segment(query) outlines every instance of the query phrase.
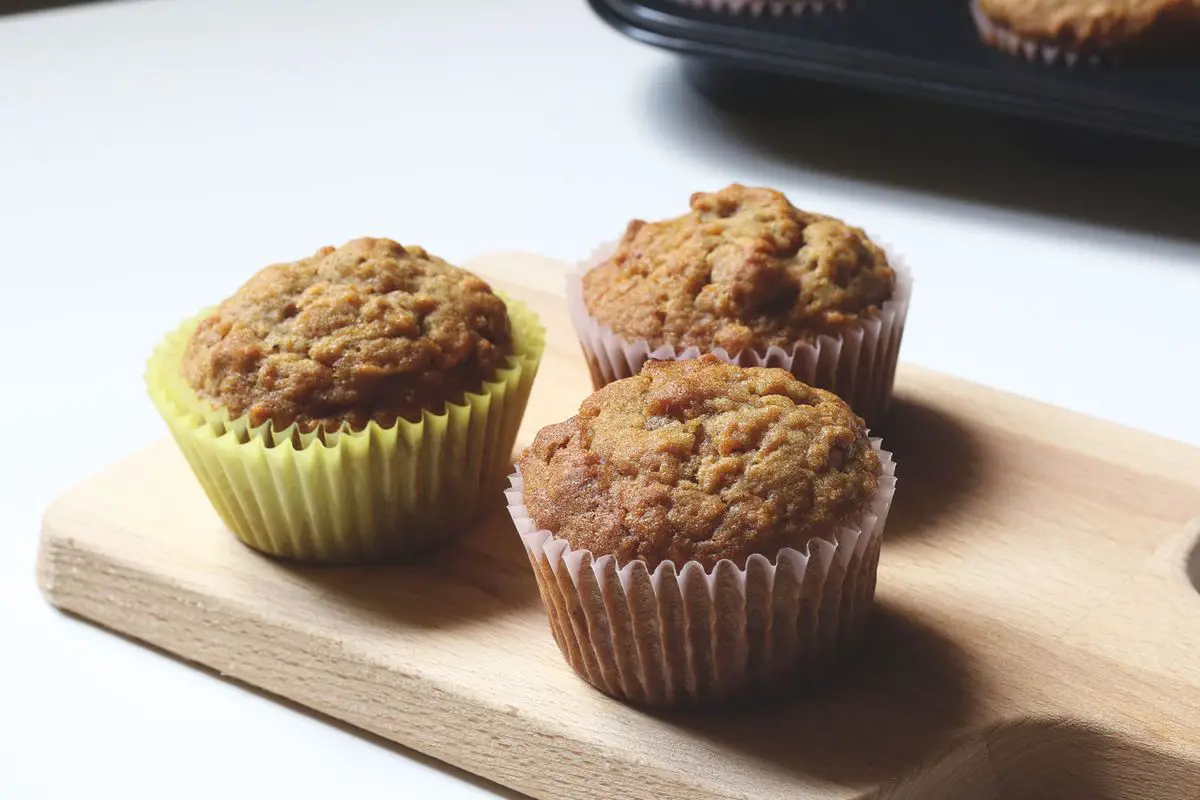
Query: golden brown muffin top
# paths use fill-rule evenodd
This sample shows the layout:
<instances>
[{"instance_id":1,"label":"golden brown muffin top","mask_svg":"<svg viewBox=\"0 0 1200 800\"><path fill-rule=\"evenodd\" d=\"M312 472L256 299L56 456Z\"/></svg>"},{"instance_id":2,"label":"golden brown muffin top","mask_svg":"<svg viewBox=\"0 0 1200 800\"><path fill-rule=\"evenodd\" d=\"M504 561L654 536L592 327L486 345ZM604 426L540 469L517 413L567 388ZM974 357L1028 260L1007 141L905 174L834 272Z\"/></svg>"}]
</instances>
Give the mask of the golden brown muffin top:
<instances>
[{"instance_id":1,"label":"golden brown muffin top","mask_svg":"<svg viewBox=\"0 0 1200 800\"><path fill-rule=\"evenodd\" d=\"M483 280L413 246L405 247L389 239L359 238L338 248L322 247L313 257L263 268L200 323L190 340L183 361L184 375L200 396L227 410L234 418L248 413L253 426L272 420L277 431L296 421L302 430L337 430L344 422L357 431L373 420L388 428L399 418L417 419L422 408L440 411L444 403L481 388L513 351L506 305Z\"/></svg>"},{"instance_id":2,"label":"golden brown muffin top","mask_svg":"<svg viewBox=\"0 0 1200 800\"><path fill-rule=\"evenodd\" d=\"M838 331L863 316L871 316L892 295L896 278L883 251L860 230L833 218L798 210L778 191L735 184L715 193L693 193L690 213L664 222L631 221L615 253L583 276L583 298L589 314L627 340L644 339L655 347L666 343L678 347L698 346L704 351L718 346L735 355L747 347L760 351Z\"/></svg>"},{"instance_id":3,"label":"golden brown muffin top","mask_svg":"<svg viewBox=\"0 0 1200 800\"><path fill-rule=\"evenodd\" d=\"M1151 36L1171 40L1186 36L1200 49L1200 0L978 0L980 10L992 21L1024 38L1075 48L1089 45L1097 49L1119 48L1137 44L1139 39Z\"/></svg>"},{"instance_id":4,"label":"golden brown muffin top","mask_svg":"<svg viewBox=\"0 0 1200 800\"><path fill-rule=\"evenodd\" d=\"M690 361L649 361L639 375L608 384L585 400L575 418L542 429L520 460L526 507L536 526L596 555L614 555L620 565L642 558L650 569L669 559L678 567L696 559L708 569L724 558L742 567L754 552L773 560L784 546L802 550L815 536L830 539L838 524L865 508L877 490L881 462L869 442L863 422L834 394L807 386L781 368L738 368L709 355Z\"/></svg>"}]
</instances>

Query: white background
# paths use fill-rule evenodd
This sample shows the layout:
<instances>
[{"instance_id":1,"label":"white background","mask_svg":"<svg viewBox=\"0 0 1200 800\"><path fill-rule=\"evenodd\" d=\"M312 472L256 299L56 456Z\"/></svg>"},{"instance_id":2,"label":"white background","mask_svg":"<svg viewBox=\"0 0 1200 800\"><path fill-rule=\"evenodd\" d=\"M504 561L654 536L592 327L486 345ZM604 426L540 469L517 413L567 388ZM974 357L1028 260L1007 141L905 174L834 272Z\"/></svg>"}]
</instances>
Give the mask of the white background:
<instances>
[{"instance_id":1,"label":"white background","mask_svg":"<svg viewBox=\"0 0 1200 800\"><path fill-rule=\"evenodd\" d=\"M777 113L720 111L691 90L671 57L613 34L578 1L270 2L263 0L153 0L0 18L0 420L0 790L2 798L91 796L119 790L125 797L289 796L479 797L492 792L399 750L363 738L53 612L36 593L32 571L41 510L56 492L165 433L141 390L141 364L157 337L183 316L229 293L255 269L361 235L386 235L459 261L491 249L523 248L569 259L620 233L628 218L680 214L690 192L737 180L781 187L797 204L858 222L905 254L919 275L903 356L908 360L1193 443L1200 443L1195 377L1200 269L1200 167L1194 153L1129 142L1080 155L1075 145L1051 152L1010 123L895 102L789 96Z\"/></svg>"}]
</instances>

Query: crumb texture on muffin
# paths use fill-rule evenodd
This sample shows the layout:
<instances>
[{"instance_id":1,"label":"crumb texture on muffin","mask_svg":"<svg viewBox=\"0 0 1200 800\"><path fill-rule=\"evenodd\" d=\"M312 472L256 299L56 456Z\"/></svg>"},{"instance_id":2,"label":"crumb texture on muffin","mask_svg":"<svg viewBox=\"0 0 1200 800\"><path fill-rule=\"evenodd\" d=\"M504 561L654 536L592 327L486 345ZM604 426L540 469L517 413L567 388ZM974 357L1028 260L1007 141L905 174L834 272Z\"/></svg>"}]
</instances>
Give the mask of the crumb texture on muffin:
<instances>
[{"instance_id":1,"label":"crumb texture on muffin","mask_svg":"<svg viewBox=\"0 0 1200 800\"><path fill-rule=\"evenodd\" d=\"M631 221L614 255L583 275L583 297L588 313L625 339L642 339L655 346L723 348L733 356L749 347L759 351L839 331L860 318L874 314L895 290L895 275L883 251L860 230L833 218L797 209L778 191L735 184L714 193L696 193L690 198L691 213L661 222Z\"/></svg>"},{"instance_id":2,"label":"crumb texture on muffin","mask_svg":"<svg viewBox=\"0 0 1200 800\"><path fill-rule=\"evenodd\" d=\"M1200 0L976 0L979 10L993 22L1014 34L1031 41L1077 49L1109 50L1151 48L1157 44L1167 47L1174 47L1187 42L1200 49Z\"/></svg>"},{"instance_id":3,"label":"crumb texture on muffin","mask_svg":"<svg viewBox=\"0 0 1200 800\"><path fill-rule=\"evenodd\" d=\"M401 417L415 419L426 408L440 410L444 403L481 388L512 352L512 338L506 305L483 280L422 250L386 239L360 238L338 248L324 247L311 257L262 269L200 323L188 343L183 362L184 375L199 395L237 417L248 414L253 426L272 420L277 430L296 422L302 430L334 430L346 424L357 431L373 420L388 427Z\"/></svg>"},{"instance_id":4,"label":"crumb texture on muffin","mask_svg":"<svg viewBox=\"0 0 1200 800\"><path fill-rule=\"evenodd\" d=\"M834 394L805 385L780 368L739 368L708 355L692 361L650 361L639 375L611 383L587 398L576 417L542 429L520 460L526 507L535 525L597 556L614 555L620 565L642 558L651 569L667 559L680 566L693 559L710 568L725 558L742 567L751 554L760 553L772 560L786 546L802 550L813 537L831 539L837 526L867 506L877 489L881 462L869 442L864 423Z\"/></svg>"}]
</instances>

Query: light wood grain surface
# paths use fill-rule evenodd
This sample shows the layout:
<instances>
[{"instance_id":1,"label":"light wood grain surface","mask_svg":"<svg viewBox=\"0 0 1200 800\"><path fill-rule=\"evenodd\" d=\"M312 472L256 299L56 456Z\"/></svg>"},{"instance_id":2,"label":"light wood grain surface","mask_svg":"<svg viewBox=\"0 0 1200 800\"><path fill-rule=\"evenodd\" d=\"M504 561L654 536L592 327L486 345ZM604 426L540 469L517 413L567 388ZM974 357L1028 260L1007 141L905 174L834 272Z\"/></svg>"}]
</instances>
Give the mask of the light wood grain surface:
<instances>
[{"instance_id":1,"label":"light wood grain surface","mask_svg":"<svg viewBox=\"0 0 1200 800\"><path fill-rule=\"evenodd\" d=\"M549 635L528 563L498 498L494 512L457 545L415 563L351 569L307 568L271 561L240 546L222 527L171 442L164 441L62 495L46 512L37 576L53 605L539 798L937 798L970 800L1200 798L1200 599L1186 573L1200 530L1188 521L1200 514L1200 450L902 364L894 409L878 432L897 457L899 485L881 560L876 621L864 651L823 684L766 707L687 715L651 715L620 705L589 688L567 668ZM532 303L551 333L520 441L573 413L590 386L561 302L563 264L515 252L485 257L470 266Z\"/></svg>"}]
</instances>

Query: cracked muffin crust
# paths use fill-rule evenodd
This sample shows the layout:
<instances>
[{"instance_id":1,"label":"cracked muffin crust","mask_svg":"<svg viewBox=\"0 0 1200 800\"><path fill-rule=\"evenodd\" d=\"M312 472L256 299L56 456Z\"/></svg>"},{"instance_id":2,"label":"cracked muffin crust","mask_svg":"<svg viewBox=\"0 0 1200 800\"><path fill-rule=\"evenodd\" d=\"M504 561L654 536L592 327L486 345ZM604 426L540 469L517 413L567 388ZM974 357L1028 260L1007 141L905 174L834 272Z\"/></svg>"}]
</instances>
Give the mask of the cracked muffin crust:
<instances>
[{"instance_id":1,"label":"cracked muffin crust","mask_svg":"<svg viewBox=\"0 0 1200 800\"><path fill-rule=\"evenodd\" d=\"M859 229L833 218L797 209L778 191L734 184L714 193L693 193L689 214L655 223L631 221L615 253L583 276L583 298L588 314L623 338L645 340L653 347L668 344L679 347L723 348L732 356L748 348L761 352L772 346L783 347L827 333L835 334L860 319L874 315L895 289L896 276L884 252Z\"/></svg>"},{"instance_id":2,"label":"cracked muffin crust","mask_svg":"<svg viewBox=\"0 0 1200 800\"><path fill-rule=\"evenodd\" d=\"M784 546L801 550L816 536L831 540L836 527L868 506L879 486L880 460L869 441L863 421L832 393L806 386L783 369L734 366L709 355L690 361L649 361L639 375L608 384L585 400L575 418L542 429L521 458L525 506L535 525L596 556L613 555L620 565L642 558L650 570L667 559L679 567L693 559L709 570L724 558L743 568L749 555L759 553L772 560Z\"/></svg>"},{"instance_id":3,"label":"cracked muffin crust","mask_svg":"<svg viewBox=\"0 0 1200 800\"><path fill-rule=\"evenodd\" d=\"M504 364L513 346L506 305L483 280L416 247L406 247L387 239L359 238L338 248L324 247L311 257L262 269L199 323L186 348L183 372L192 388L203 398L237 417L248 414L254 427L271 419L278 431L295 422L302 431L335 430L345 424L358 431L372 420L388 428L399 418L417 419L422 409L440 410L445 402L459 400L465 392L476 391Z\"/></svg>"},{"instance_id":4,"label":"cracked muffin crust","mask_svg":"<svg viewBox=\"0 0 1200 800\"><path fill-rule=\"evenodd\" d=\"M976 0L976 11L992 25L1021 40L1043 46L1060 47L1077 54L1094 55L1125 53L1144 55L1160 50L1165 54L1200 49L1200 0Z\"/></svg>"}]
</instances>

